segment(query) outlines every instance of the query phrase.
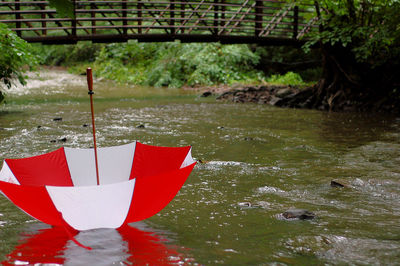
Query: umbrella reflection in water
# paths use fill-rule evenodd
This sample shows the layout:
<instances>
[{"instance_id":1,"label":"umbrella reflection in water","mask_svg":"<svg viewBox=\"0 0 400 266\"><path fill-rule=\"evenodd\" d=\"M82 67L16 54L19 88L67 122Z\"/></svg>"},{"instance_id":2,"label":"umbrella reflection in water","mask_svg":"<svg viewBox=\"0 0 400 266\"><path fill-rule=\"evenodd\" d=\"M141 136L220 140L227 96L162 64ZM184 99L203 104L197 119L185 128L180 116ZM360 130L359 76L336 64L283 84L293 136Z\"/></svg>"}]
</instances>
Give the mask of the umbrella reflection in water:
<instances>
[{"instance_id":1,"label":"umbrella reflection in water","mask_svg":"<svg viewBox=\"0 0 400 266\"><path fill-rule=\"evenodd\" d=\"M36 228L32 229L22 234L25 238L21 242L11 253L6 256L6 260L0 263L3 265L39 265L43 264L60 265L109 265L113 264L156 265L167 265L192 260L187 258L181 253L177 251L177 247L169 245L167 239L148 228L143 229L144 223L135 223L135 227L127 225L117 230L109 229L99 229L81 232L74 237L83 243L92 247L92 250L83 249L74 244L68 235L62 227L46 227L36 224Z\"/></svg>"}]
</instances>

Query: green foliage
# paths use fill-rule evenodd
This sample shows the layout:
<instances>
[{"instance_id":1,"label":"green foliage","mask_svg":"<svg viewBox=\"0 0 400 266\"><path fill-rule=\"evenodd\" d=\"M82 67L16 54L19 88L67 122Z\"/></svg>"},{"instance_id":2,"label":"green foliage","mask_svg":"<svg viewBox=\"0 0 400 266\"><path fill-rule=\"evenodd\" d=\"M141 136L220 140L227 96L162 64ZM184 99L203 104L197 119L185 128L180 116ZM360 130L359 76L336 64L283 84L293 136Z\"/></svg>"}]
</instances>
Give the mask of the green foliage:
<instances>
[{"instance_id":1,"label":"green foliage","mask_svg":"<svg viewBox=\"0 0 400 266\"><path fill-rule=\"evenodd\" d=\"M285 46L254 46L253 49L256 54L260 57L260 61L256 67L264 72L266 76L277 74L283 75L288 72L295 72L299 74L304 81L317 81L321 76L321 58L320 53L317 49L313 49L308 53L305 52L297 47Z\"/></svg>"},{"instance_id":2,"label":"green foliage","mask_svg":"<svg viewBox=\"0 0 400 266\"><path fill-rule=\"evenodd\" d=\"M273 75L267 79L267 82L273 84L296 85L294 86L305 85L307 84L304 82L299 74L292 72L288 72L284 75Z\"/></svg>"},{"instance_id":3,"label":"green foliage","mask_svg":"<svg viewBox=\"0 0 400 266\"><path fill-rule=\"evenodd\" d=\"M75 17L74 10L74 5L72 1L70 0L49 0L49 5L57 10L57 14L61 17L68 17L73 18Z\"/></svg>"},{"instance_id":4,"label":"green foliage","mask_svg":"<svg viewBox=\"0 0 400 266\"><path fill-rule=\"evenodd\" d=\"M247 45L222 45L218 43L208 44L210 43L202 44L198 43L190 44L182 44L178 42L162 43L146 43L131 42L124 44L111 44L104 47L97 58L95 65L98 75L122 82L130 82L143 85L158 86L180 87L184 85L192 86L201 85L224 84L230 84L235 82L255 80L259 81L263 78L261 72L254 70L254 66L259 62L259 56L252 52Z\"/></svg>"},{"instance_id":5,"label":"green foliage","mask_svg":"<svg viewBox=\"0 0 400 266\"><path fill-rule=\"evenodd\" d=\"M321 7L320 32L313 33L310 39L303 48L307 51L314 45L319 42L325 45L347 47L351 50L358 62L371 64L375 66L379 66L393 59L398 60L399 53L400 31L398 14L400 14L400 1L396 0L340 0L336 1L324 1Z\"/></svg>"},{"instance_id":6,"label":"green foliage","mask_svg":"<svg viewBox=\"0 0 400 266\"><path fill-rule=\"evenodd\" d=\"M25 67L27 66L32 67L37 64L37 57L32 53L32 49L30 45L26 42L20 38L3 24L0 23L0 88L3 87L10 88L15 81L19 81L21 84L25 84L25 81L23 73ZM2 94L0 89L0 103L3 98Z\"/></svg>"},{"instance_id":7,"label":"green foliage","mask_svg":"<svg viewBox=\"0 0 400 266\"><path fill-rule=\"evenodd\" d=\"M94 62L95 59L104 45L98 44L93 44L90 42L79 42L74 45L48 45L36 44L32 45L36 54L40 57L40 64L48 65L65 66L72 66L78 63L85 62Z\"/></svg>"}]
</instances>

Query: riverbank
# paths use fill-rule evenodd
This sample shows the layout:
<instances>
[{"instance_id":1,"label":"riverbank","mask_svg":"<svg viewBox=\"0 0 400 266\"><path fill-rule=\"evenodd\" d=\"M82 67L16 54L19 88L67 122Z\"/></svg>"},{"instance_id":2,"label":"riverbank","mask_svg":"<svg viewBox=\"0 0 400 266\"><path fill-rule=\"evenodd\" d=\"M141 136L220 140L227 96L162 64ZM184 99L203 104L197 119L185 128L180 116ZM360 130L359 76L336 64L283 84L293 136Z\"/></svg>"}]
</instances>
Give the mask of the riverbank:
<instances>
[{"instance_id":1,"label":"riverbank","mask_svg":"<svg viewBox=\"0 0 400 266\"><path fill-rule=\"evenodd\" d=\"M397 98L383 97L374 99L363 97L363 94L356 97L341 100L333 99L330 101L318 101L317 97L316 86L273 85L266 84L262 85L252 85L248 86L242 85L236 85L233 87L225 86L200 88L194 89L203 97L208 97L213 96L218 100L240 103L249 103L266 104L279 107L306 109L314 109L324 111L353 112L364 112L400 114L400 105Z\"/></svg>"},{"instance_id":2,"label":"riverbank","mask_svg":"<svg viewBox=\"0 0 400 266\"><path fill-rule=\"evenodd\" d=\"M297 86L285 85L262 85L258 86L247 86L235 88L217 87L219 88L208 90L204 90L201 95L203 97L208 97L215 94L217 100L222 100L234 102L239 103L252 102L250 103L266 104L280 106L280 104L283 100L298 94L303 88Z\"/></svg>"}]
</instances>

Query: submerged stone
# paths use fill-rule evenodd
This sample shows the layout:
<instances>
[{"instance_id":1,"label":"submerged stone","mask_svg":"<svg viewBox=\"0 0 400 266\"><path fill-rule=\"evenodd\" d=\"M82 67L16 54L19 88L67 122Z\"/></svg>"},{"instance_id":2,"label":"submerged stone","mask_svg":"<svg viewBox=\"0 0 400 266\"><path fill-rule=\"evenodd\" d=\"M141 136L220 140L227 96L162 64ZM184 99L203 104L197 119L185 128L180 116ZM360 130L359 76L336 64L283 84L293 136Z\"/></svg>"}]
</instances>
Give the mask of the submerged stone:
<instances>
[{"instance_id":1,"label":"submerged stone","mask_svg":"<svg viewBox=\"0 0 400 266\"><path fill-rule=\"evenodd\" d=\"M240 208L245 209L250 209L259 208L262 206L255 204L250 203L252 202L239 202L238 205Z\"/></svg>"},{"instance_id":2,"label":"submerged stone","mask_svg":"<svg viewBox=\"0 0 400 266\"><path fill-rule=\"evenodd\" d=\"M62 121L62 117L55 117L57 118L53 118L53 121Z\"/></svg>"},{"instance_id":3,"label":"submerged stone","mask_svg":"<svg viewBox=\"0 0 400 266\"><path fill-rule=\"evenodd\" d=\"M52 143L56 143L59 142L57 143L63 142L67 142L67 138L65 137L63 137L63 138L55 140L51 140L50 142Z\"/></svg>"},{"instance_id":4,"label":"submerged stone","mask_svg":"<svg viewBox=\"0 0 400 266\"><path fill-rule=\"evenodd\" d=\"M204 92L201 96L202 97L207 97L212 95L212 92L208 91Z\"/></svg>"},{"instance_id":5,"label":"submerged stone","mask_svg":"<svg viewBox=\"0 0 400 266\"><path fill-rule=\"evenodd\" d=\"M252 204L249 202L240 202L237 204L241 207L252 207Z\"/></svg>"},{"instance_id":6,"label":"submerged stone","mask_svg":"<svg viewBox=\"0 0 400 266\"><path fill-rule=\"evenodd\" d=\"M343 188L347 186L342 182L337 180L336 180L331 180L330 186L332 187L339 188Z\"/></svg>"},{"instance_id":7,"label":"submerged stone","mask_svg":"<svg viewBox=\"0 0 400 266\"><path fill-rule=\"evenodd\" d=\"M309 220L315 218L315 214L307 210L303 209L289 209L282 214L283 217L287 219L292 219Z\"/></svg>"}]
</instances>

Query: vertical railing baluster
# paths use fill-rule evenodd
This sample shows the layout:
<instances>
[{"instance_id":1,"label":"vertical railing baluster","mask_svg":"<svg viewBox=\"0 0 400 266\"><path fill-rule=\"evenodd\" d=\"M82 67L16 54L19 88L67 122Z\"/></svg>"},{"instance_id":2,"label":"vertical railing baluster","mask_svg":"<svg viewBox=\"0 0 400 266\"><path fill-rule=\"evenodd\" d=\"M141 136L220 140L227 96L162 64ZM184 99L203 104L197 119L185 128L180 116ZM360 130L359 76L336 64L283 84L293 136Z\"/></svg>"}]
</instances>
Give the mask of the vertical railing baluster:
<instances>
[{"instance_id":1,"label":"vertical railing baluster","mask_svg":"<svg viewBox=\"0 0 400 266\"><path fill-rule=\"evenodd\" d=\"M214 35L217 35L218 34L219 26L218 28L219 24L219 6L218 4L219 0L214 0L214 19L213 23L214 27L213 31Z\"/></svg>"},{"instance_id":2,"label":"vertical railing baluster","mask_svg":"<svg viewBox=\"0 0 400 266\"><path fill-rule=\"evenodd\" d=\"M123 35L126 36L127 34L127 28L128 24L127 17L127 0L123 0L122 5L122 17L123 31Z\"/></svg>"},{"instance_id":3,"label":"vertical railing baluster","mask_svg":"<svg viewBox=\"0 0 400 266\"><path fill-rule=\"evenodd\" d=\"M293 10L294 14L293 15L293 39L297 40L298 32L298 23L299 17L298 15L299 11L299 7L297 6L295 6Z\"/></svg>"},{"instance_id":4,"label":"vertical railing baluster","mask_svg":"<svg viewBox=\"0 0 400 266\"><path fill-rule=\"evenodd\" d=\"M91 10L90 15L91 13L91 18L92 34L95 35L96 33L96 19L95 21L96 16L96 12L94 11L96 7L95 3L90 3L90 8ZM96 0L91 0L94 1Z\"/></svg>"},{"instance_id":5,"label":"vertical railing baluster","mask_svg":"<svg viewBox=\"0 0 400 266\"><path fill-rule=\"evenodd\" d=\"M181 18L180 25L182 25L184 23L185 19L185 4L183 3L181 3ZM181 28L181 33L184 34L185 29L183 28Z\"/></svg>"},{"instance_id":6,"label":"vertical railing baluster","mask_svg":"<svg viewBox=\"0 0 400 266\"><path fill-rule=\"evenodd\" d=\"M221 4L222 4L221 8L221 12L220 16L221 14L220 18L221 16L220 25L223 29L225 25L225 10L226 12L225 0L221 0ZM222 36L224 33L224 29L221 33Z\"/></svg>"},{"instance_id":7,"label":"vertical railing baluster","mask_svg":"<svg viewBox=\"0 0 400 266\"><path fill-rule=\"evenodd\" d=\"M44 13L41 13L41 18L42 20L41 25L43 29L42 30L42 35L46 36L47 35L46 24L47 24L45 18L46 20L46 13L42 12ZM42 11L45 11L46 7L46 5L44 4L40 4L40 7Z\"/></svg>"},{"instance_id":8,"label":"vertical railing baluster","mask_svg":"<svg viewBox=\"0 0 400 266\"><path fill-rule=\"evenodd\" d=\"M137 20L138 26L138 33L141 34L142 32L142 4L140 0L139 0L137 4L137 9L138 9L137 13L137 17L138 21Z\"/></svg>"},{"instance_id":9,"label":"vertical railing baluster","mask_svg":"<svg viewBox=\"0 0 400 266\"><path fill-rule=\"evenodd\" d=\"M21 20L20 22L21 16L19 12L20 10L20 5L19 1L21 0L15 0L15 11L18 11L15 14L17 22L16 20L16 28L19 29L21 28ZM22 32L19 30L18 29L17 34L20 38L22 36Z\"/></svg>"},{"instance_id":10,"label":"vertical railing baluster","mask_svg":"<svg viewBox=\"0 0 400 266\"><path fill-rule=\"evenodd\" d=\"M73 38L75 38L77 34L76 27L76 2L77 1L73 0L73 16L71 24L72 24L72 34Z\"/></svg>"},{"instance_id":11,"label":"vertical railing baluster","mask_svg":"<svg viewBox=\"0 0 400 266\"><path fill-rule=\"evenodd\" d=\"M171 4L170 9L170 23L169 21L170 29L170 34L174 35L175 33L174 23L175 11L174 12L175 8L175 5L174 0L170 0Z\"/></svg>"},{"instance_id":12,"label":"vertical railing baluster","mask_svg":"<svg viewBox=\"0 0 400 266\"><path fill-rule=\"evenodd\" d=\"M263 25L263 1L261 0L256 0L255 15L255 36L258 36L260 33L262 29Z\"/></svg>"}]
</instances>

